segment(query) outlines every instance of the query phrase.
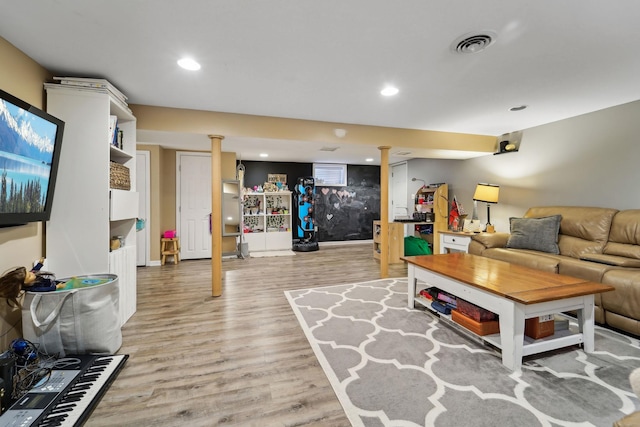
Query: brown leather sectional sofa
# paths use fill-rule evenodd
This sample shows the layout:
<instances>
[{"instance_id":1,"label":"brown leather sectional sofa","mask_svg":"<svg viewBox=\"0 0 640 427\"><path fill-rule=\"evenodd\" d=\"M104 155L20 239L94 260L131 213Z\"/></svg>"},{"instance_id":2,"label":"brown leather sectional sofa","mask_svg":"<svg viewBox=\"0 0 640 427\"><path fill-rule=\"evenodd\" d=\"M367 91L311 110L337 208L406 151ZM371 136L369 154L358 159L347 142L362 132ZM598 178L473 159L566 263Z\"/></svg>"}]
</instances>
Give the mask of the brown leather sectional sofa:
<instances>
[{"instance_id":1,"label":"brown leather sectional sofa","mask_svg":"<svg viewBox=\"0 0 640 427\"><path fill-rule=\"evenodd\" d=\"M523 218L544 218L561 215L557 242L558 254L537 250L509 247L518 245L509 244L510 233L482 233L474 235L469 246L469 253L480 255L543 270L585 279L591 281L609 284L615 287L615 291L596 295L595 321L640 337L640 210L619 210L606 208L567 206L531 207Z\"/></svg>"}]
</instances>

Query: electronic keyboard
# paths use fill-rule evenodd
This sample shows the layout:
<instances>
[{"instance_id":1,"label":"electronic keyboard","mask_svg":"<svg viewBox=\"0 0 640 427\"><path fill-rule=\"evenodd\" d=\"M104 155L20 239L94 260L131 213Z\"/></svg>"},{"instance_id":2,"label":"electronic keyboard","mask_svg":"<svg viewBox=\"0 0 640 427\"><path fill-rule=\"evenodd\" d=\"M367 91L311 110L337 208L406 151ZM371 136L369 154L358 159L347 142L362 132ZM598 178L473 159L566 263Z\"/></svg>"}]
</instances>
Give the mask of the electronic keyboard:
<instances>
[{"instance_id":1,"label":"electronic keyboard","mask_svg":"<svg viewBox=\"0 0 640 427\"><path fill-rule=\"evenodd\" d=\"M123 367L129 355L67 355L63 361L78 359L64 368L56 367L51 371L50 376L44 378L30 390L14 403L0 418L0 427L20 427L37 426L41 427L60 426L65 427L80 426L84 424L102 397Z\"/></svg>"}]
</instances>

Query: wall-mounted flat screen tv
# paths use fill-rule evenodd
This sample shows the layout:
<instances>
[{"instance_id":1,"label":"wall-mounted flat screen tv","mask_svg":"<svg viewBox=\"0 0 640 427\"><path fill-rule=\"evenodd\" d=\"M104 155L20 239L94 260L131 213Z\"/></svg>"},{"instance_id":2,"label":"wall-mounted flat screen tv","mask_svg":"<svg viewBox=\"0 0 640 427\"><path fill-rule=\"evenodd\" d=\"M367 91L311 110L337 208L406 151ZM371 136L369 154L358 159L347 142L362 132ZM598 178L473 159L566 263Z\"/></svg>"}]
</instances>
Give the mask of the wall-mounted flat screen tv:
<instances>
[{"instance_id":1,"label":"wall-mounted flat screen tv","mask_svg":"<svg viewBox=\"0 0 640 427\"><path fill-rule=\"evenodd\" d=\"M50 217L64 128L64 122L33 106L5 92L0 89L0 227L22 225L30 222L47 221Z\"/></svg>"}]
</instances>

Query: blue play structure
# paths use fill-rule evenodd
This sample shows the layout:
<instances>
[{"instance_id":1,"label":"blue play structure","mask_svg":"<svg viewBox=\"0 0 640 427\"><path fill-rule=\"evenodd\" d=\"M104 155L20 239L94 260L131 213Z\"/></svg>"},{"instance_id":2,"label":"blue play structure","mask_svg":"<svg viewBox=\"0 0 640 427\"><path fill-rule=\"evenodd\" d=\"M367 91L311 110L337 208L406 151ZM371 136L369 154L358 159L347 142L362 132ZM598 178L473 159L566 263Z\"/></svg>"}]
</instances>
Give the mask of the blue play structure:
<instances>
[{"instance_id":1,"label":"blue play structure","mask_svg":"<svg viewBox=\"0 0 640 427\"><path fill-rule=\"evenodd\" d=\"M295 251L307 252L308 251L315 251L319 249L317 237L317 226L315 223L315 186L313 177L299 177L294 188L294 224L295 236L293 240L292 249Z\"/></svg>"}]
</instances>

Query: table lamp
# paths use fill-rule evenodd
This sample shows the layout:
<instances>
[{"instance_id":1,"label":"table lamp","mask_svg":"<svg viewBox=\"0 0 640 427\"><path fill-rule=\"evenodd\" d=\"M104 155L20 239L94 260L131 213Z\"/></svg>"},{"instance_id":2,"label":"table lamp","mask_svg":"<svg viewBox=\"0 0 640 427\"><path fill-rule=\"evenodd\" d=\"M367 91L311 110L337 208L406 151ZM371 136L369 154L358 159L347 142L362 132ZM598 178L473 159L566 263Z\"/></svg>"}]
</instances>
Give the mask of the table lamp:
<instances>
[{"instance_id":1,"label":"table lamp","mask_svg":"<svg viewBox=\"0 0 640 427\"><path fill-rule=\"evenodd\" d=\"M486 232L494 232L495 228L490 222L490 204L498 203L499 193L499 187L498 185L483 183L478 183L473 197L473 200L487 203L487 223Z\"/></svg>"}]
</instances>

